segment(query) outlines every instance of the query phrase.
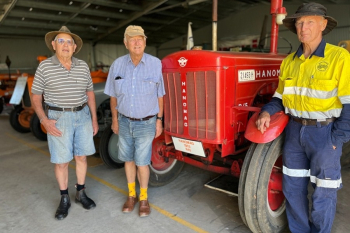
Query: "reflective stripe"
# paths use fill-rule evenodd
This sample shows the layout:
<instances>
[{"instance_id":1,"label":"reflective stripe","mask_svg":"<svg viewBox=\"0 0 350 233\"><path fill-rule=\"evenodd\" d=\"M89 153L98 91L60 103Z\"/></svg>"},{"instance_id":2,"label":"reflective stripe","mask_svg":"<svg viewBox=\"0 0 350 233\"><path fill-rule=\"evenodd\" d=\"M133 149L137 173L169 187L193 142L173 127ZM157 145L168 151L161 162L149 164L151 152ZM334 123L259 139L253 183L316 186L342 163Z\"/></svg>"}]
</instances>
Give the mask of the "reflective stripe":
<instances>
[{"instance_id":1,"label":"reflective stripe","mask_svg":"<svg viewBox=\"0 0 350 233\"><path fill-rule=\"evenodd\" d=\"M337 87L330 91L325 91L312 89L305 87L298 87L294 86L292 87L285 87L284 90L283 95L298 95L305 96L313 98L322 99L328 99L333 97L337 97L338 91Z\"/></svg>"},{"instance_id":2,"label":"reflective stripe","mask_svg":"<svg viewBox=\"0 0 350 233\"><path fill-rule=\"evenodd\" d=\"M339 98L342 104L349 104L350 102L350 96L348 95L346 96L339 96Z\"/></svg>"},{"instance_id":3,"label":"reflective stripe","mask_svg":"<svg viewBox=\"0 0 350 233\"><path fill-rule=\"evenodd\" d=\"M310 175L310 170L302 169L291 169L284 166L283 167L283 174L288 175L286 176L297 177L309 177Z\"/></svg>"},{"instance_id":4,"label":"reflective stripe","mask_svg":"<svg viewBox=\"0 0 350 233\"><path fill-rule=\"evenodd\" d=\"M320 179L314 176L310 176L310 181L315 184L316 184L317 187L330 188L339 188L342 183L342 179L341 178L337 180Z\"/></svg>"},{"instance_id":5,"label":"reflective stripe","mask_svg":"<svg viewBox=\"0 0 350 233\"><path fill-rule=\"evenodd\" d=\"M282 95L277 92L275 92L273 96L274 97L278 97L276 98L282 99Z\"/></svg>"},{"instance_id":6,"label":"reflective stripe","mask_svg":"<svg viewBox=\"0 0 350 233\"><path fill-rule=\"evenodd\" d=\"M288 114L288 113L295 117L298 117L310 119L322 119L335 117L339 117L341 113L342 109L331 109L328 111L322 112L314 111L316 112L299 111L285 107L285 113Z\"/></svg>"}]
</instances>

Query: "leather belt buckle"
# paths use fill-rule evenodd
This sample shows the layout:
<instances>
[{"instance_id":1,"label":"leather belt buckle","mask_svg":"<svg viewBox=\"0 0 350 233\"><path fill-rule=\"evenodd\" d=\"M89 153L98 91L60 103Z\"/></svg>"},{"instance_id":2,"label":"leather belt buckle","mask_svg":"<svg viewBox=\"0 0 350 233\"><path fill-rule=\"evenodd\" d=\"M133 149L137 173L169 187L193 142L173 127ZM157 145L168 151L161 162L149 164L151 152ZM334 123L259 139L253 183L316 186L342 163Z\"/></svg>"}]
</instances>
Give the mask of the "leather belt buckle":
<instances>
[{"instance_id":1,"label":"leather belt buckle","mask_svg":"<svg viewBox=\"0 0 350 233\"><path fill-rule=\"evenodd\" d=\"M302 119L301 121L302 125L306 126L307 124L307 120L306 119Z\"/></svg>"}]
</instances>

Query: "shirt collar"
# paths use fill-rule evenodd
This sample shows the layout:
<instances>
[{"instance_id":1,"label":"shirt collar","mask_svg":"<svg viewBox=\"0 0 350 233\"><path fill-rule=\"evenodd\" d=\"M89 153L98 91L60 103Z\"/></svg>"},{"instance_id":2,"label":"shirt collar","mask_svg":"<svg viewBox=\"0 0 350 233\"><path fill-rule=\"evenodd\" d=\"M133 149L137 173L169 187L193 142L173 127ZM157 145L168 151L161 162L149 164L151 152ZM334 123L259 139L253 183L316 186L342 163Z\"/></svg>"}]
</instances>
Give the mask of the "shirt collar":
<instances>
[{"instance_id":1,"label":"shirt collar","mask_svg":"<svg viewBox=\"0 0 350 233\"><path fill-rule=\"evenodd\" d=\"M59 59L57 58L56 53L53 57L52 55L52 63L56 65L59 65L60 63ZM74 57L70 58L72 59L72 65L75 66L79 65L80 63L78 59Z\"/></svg>"},{"instance_id":2,"label":"shirt collar","mask_svg":"<svg viewBox=\"0 0 350 233\"><path fill-rule=\"evenodd\" d=\"M145 54L144 52L140 62L145 63L143 64L147 63L145 61L146 59L145 58ZM131 57L129 53L128 55L128 62L131 62L132 63Z\"/></svg>"},{"instance_id":3,"label":"shirt collar","mask_svg":"<svg viewBox=\"0 0 350 233\"><path fill-rule=\"evenodd\" d=\"M324 57L324 53L326 44L325 40L322 37L322 39L316 50L311 54L309 58L311 59L312 56L315 55L319 57ZM301 43L298 49L295 54L294 53L293 60L296 56L300 57L303 53L303 46Z\"/></svg>"}]
</instances>

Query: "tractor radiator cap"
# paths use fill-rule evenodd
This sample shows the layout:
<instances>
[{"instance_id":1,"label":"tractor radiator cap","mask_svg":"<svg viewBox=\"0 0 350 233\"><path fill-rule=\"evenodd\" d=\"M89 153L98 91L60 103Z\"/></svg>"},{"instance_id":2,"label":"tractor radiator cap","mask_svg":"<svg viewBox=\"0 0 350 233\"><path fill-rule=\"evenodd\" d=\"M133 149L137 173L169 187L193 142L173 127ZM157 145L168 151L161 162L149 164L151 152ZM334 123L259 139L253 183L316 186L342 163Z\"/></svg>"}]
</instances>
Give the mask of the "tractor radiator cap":
<instances>
[{"instance_id":1,"label":"tractor radiator cap","mask_svg":"<svg viewBox=\"0 0 350 233\"><path fill-rule=\"evenodd\" d=\"M267 143L272 141L278 137L283 131L287 124L289 120L289 116L284 113L285 112L280 111L271 116L270 125L268 129L262 134L257 128L255 123L258 118L260 112L256 112L249 120L245 133L245 138L249 140L250 141L257 143Z\"/></svg>"}]
</instances>

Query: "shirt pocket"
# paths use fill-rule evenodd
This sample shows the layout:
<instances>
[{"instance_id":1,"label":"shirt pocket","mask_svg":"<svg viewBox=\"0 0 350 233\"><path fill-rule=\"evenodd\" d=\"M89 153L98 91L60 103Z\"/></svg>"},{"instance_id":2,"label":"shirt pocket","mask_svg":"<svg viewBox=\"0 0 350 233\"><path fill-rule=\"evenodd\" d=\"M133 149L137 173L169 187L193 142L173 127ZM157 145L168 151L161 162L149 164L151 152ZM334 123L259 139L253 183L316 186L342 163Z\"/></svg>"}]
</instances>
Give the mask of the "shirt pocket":
<instances>
[{"instance_id":1,"label":"shirt pocket","mask_svg":"<svg viewBox=\"0 0 350 233\"><path fill-rule=\"evenodd\" d=\"M114 80L114 89L117 96L120 95L124 94L123 89L124 84L125 86L125 79L116 79L118 80Z\"/></svg>"},{"instance_id":2,"label":"shirt pocket","mask_svg":"<svg viewBox=\"0 0 350 233\"><path fill-rule=\"evenodd\" d=\"M314 79L310 80L310 88L314 90L326 91L330 91L334 90L337 86L337 81L333 79L328 80L320 79Z\"/></svg>"},{"instance_id":3,"label":"shirt pocket","mask_svg":"<svg viewBox=\"0 0 350 233\"><path fill-rule=\"evenodd\" d=\"M146 78L142 80L142 94L147 95L156 93L157 81L157 79L153 77L149 78Z\"/></svg>"}]
</instances>

